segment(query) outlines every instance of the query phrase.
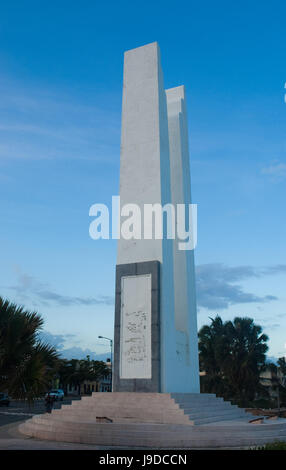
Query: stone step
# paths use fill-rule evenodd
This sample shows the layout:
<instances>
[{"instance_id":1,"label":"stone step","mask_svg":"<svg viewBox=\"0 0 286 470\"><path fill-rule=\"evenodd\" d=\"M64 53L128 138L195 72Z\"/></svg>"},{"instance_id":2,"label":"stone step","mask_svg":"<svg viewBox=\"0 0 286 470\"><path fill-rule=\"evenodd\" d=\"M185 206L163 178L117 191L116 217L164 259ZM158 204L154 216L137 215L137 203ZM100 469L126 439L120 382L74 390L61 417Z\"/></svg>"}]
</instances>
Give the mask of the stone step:
<instances>
[{"instance_id":1,"label":"stone step","mask_svg":"<svg viewBox=\"0 0 286 470\"><path fill-rule=\"evenodd\" d=\"M219 401L223 401L223 397L209 396L198 395L196 396L173 396L169 397L177 402L197 401L209 401L213 402L219 400Z\"/></svg>"},{"instance_id":2,"label":"stone step","mask_svg":"<svg viewBox=\"0 0 286 470\"><path fill-rule=\"evenodd\" d=\"M169 394L172 398L174 398L178 399L191 397L200 398L208 397L209 398L217 398L217 396L215 394L211 393L180 393L173 392Z\"/></svg>"},{"instance_id":3,"label":"stone step","mask_svg":"<svg viewBox=\"0 0 286 470\"><path fill-rule=\"evenodd\" d=\"M149 399L156 399L161 400L165 398L169 399L170 398L179 398L177 399L186 398L201 398L199 399L208 398L217 398L216 394L200 393L175 393L177 392L169 393L165 393L141 392L143 393L138 392L136 395L140 400L140 397L145 397ZM81 399L88 399L96 397L107 397L111 399L115 399L119 398L126 397L130 399L134 398L134 392L92 392L92 394L88 396L82 396Z\"/></svg>"},{"instance_id":4,"label":"stone step","mask_svg":"<svg viewBox=\"0 0 286 470\"><path fill-rule=\"evenodd\" d=\"M184 425L189 427L195 424L186 416L182 418L175 417L171 419L167 417L165 419L163 418L157 421L150 417L140 419L136 418L132 418L116 417L112 419L112 425L117 424L117 425L126 424L142 424L140 425L149 424L155 424L160 425L164 424L167 425L171 424ZM85 417L83 418L79 416L71 416L68 415L60 417L55 416L53 421L55 424L60 422L77 423L77 424L84 423L94 425L99 423L94 418L90 417Z\"/></svg>"},{"instance_id":5,"label":"stone step","mask_svg":"<svg viewBox=\"0 0 286 470\"><path fill-rule=\"evenodd\" d=\"M198 412L201 410L201 411L216 410L223 409L221 410L239 409L238 406L224 403L217 403L213 405L205 405L201 406L199 405L193 406L187 405L189 404L182 406L183 405L179 405L179 409L181 409L187 411L189 410L191 413L191 411Z\"/></svg>"},{"instance_id":6,"label":"stone step","mask_svg":"<svg viewBox=\"0 0 286 470\"><path fill-rule=\"evenodd\" d=\"M171 394L167 393L136 393L134 398L134 392L111 392L113 393L105 392L93 392L92 395L82 397L82 400L88 400L96 398L101 398L113 400L119 400L123 399L132 400L138 400L142 399L153 400L159 400L157 401L167 400L171 399ZM202 394L196 394L199 396L203 397L208 395ZM190 398L193 394L189 394Z\"/></svg>"},{"instance_id":7,"label":"stone step","mask_svg":"<svg viewBox=\"0 0 286 470\"><path fill-rule=\"evenodd\" d=\"M161 403L164 401L168 401L173 399L176 401L208 401L224 400L220 397L216 397L215 395L201 394L169 394L165 393L159 394L137 393L135 395L123 392L115 393L105 393L95 392L90 396L82 397L80 401L82 402L94 400L102 400L116 402L120 402L125 401L129 403L133 401L138 402L144 401L148 402L152 401Z\"/></svg>"},{"instance_id":8,"label":"stone step","mask_svg":"<svg viewBox=\"0 0 286 470\"><path fill-rule=\"evenodd\" d=\"M69 422L61 423L61 424L52 422L40 423L25 424L26 428L32 429L40 427L51 430L56 428L59 430L76 433L77 432L86 431L95 435L105 433L109 435L113 434L116 435L122 435L140 437L149 436L153 437L156 435L177 436L202 439L207 435L210 436L215 437L217 433L217 428L215 433L206 428L204 433L194 432L199 428L191 427L193 428L187 427L189 431L170 431L166 430L166 424L164 429L155 431L151 431L148 429L149 425L141 425L142 431L135 430L131 430L129 425L121 425L119 429L112 424L104 428L100 425L94 425L90 423L80 423L71 428ZM260 433L252 432L242 432L242 430L237 430L237 435L247 437L252 436L255 434L262 436L266 436L271 435L271 430L265 430L265 427ZM227 437L231 434L229 432L223 431L219 436ZM275 431L278 436L286 433L285 429L281 432Z\"/></svg>"},{"instance_id":9,"label":"stone step","mask_svg":"<svg viewBox=\"0 0 286 470\"><path fill-rule=\"evenodd\" d=\"M125 413L126 414L135 416L148 414L153 415L158 415L171 413L173 414L184 415L184 408L162 407L158 408L154 407L150 407L147 409L135 407L131 407L123 406L122 407L116 406L108 406L105 404L104 406L84 407L76 408L72 407L59 409L54 409L53 412L62 413L81 413L89 415L90 414L98 414L102 416L106 414L108 415L121 414Z\"/></svg>"},{"instance_id":10,"label":"stone step","mask_svg":"<svg viewBox=\"0 0 286 470\"><path fill-rule=\"evenodd\" d=\"M236 433L247 435L253 435L253 433L263 433L270 434L274 429L276 433L286 433L286 424L272 425L248 425L245 421L241 420L241 423L231 424L225 423L219 426L211 425L206 425L199 427L190 427L185 425L171 424L144 424L136 423L132 424L126 423L122 424L116 423L106 423L100 424L81 422L74 423L74 429L85 429L89 431L97 430L97 432L116 433L124 433L139 434L172 433L178 435L199 436L203 437L206 433L216 435L219 429L221 435L228 436L232 430L236 430ZM58 422L50 415L38 415L29 420L24 423L27 426L32 425L36 425L61 428L66 429L70 429L70 424L66 421Z\"/></svg>"},{"instance_id":11,"label":"stone step","mask_svg":"<svg viewBox=\"0 0 286 470\"><path fill-rule=\"evenodd\" d=\"M204 411L192 412L185 411L185 414L191 419L196 419L208 417L219 416L231 416L240 415L245 416L245 411L243 410L237 409L233 409L229 408L231 409L220 409Z\"/></svg>"},{"instance_id":12,"label":"stone step","mask_svg":"<svg viewBox=\"0 0 286 470\"><path fill-rule=\"evenodd\" d=\"M155 439L161 438L165 444L168 440L173 439L173 445L176 440L184 439L189 447L196 441L201 443L201 447L204 442L208 442L212 439L217 439L218 437L221 441L220 445L224 445L225 440L231 437L235 440L240 439L255 439L256 443L260 439L267 439L269 440L275 436L276 440L286 438L286 430L279 432L268 431L247 433L238 431L234 433L233 432L223 433L217 431L212 433L207 430L205 433L167 432L166 431L152 432L148 430L143 432L130 432L123 429L117 430L100 430L94 426L87 428L87 426L71 428L70 426L46 426L34 424L25 427L22 431L30 435L43 431L47 431L53 434L57 433L61 440L64 433L70 433L72 437L83 436L93 437L93 443L98 443L99 439L105 438L105 443L109 445L111 439L116 439L121 438L124 446L126 446L130 440L135 444L140 445L145 438L150 438L154 448ZM188 428L194 430L198 428Z\"/></svg>"},{"instance_id":13,"label":"stone step","mask_svg":"<svg viewBox=\"0 0 286 470\"><path fill-rule=\"evenodd\" d=\"M67 406L60 409L54 409L53 412L64 413L81 413L91 415L89 414L100 416L117 416L128 413L128 415L132 414L134 416L142 416L149 414L155 416L168 413L182 415L182 413L187 414L202 415L215 412L223 411L227 412L240 410L236 407L220 405L204 407L196 407L186 408L169 405L168 407L149 407L148 409L134 406L109 406L105 404L104 405L75 407Z\"/></svg>"},{"instance_id":14,"label":"stone step","mask_svg":"<svg viewBox=\"0 0 286 470\"><path fill-rule=\"evenodd\" d=\"M175 403L170 402L164 406L158 406L151 403L147 406L146 405L142 406L140 403L134 404L100 403L86 404L82 404L82 406L76 406L70 405L62 406L60 410L65 411L76 410L92 412L97 412L101 410L105 412L112 412L117 409L127 410L128 409L135 413L139 410L143 411L147 410L156 414L157 412L161 413L166 411L182 413L180 412L205 412L213 410L228 410L233 409L235 410L240 409L236 406L234 406L227 404L221 403L217 403L214 405L207 404L193 405L194 404L182 406Z\"/></svg>"},{"instance_id":15,"label":"stone step","mask_svg":"<svg viewBox=\"0 0 286 470\"><path fill-rule=\"evenodd\" d=\"M193 398L189 397L191 398L181 399L171 398L177 403L190 403L188 402L195 403L211 403L222 402L224 401L222 397L214 398L205 398L201 399L197 398Z\"/></svg>"},{"instance_id":16,"label":"stone step","mask_svg":"<svg viewBox=\"0 0 286 470\"><path fill-rule=\"evenodd\" d=\"M223 398L221 397L217 397L216 395L212 394L185 394L173 393L169 396L173 399L177 401L199 400L223 400Z\"/></svg>"},{"instance_id":17,"label":"stone step","mask_svg":"<svg viewBox=\"0 0 286 470\"><path fill-rule=\"evenodd\" d=\"M83 403L80 405L64 405L60 408L63 410L86 410L90 411L103 409L111 410L120 408L129 409L135 412L140 409L141 410L153 410L154 412L168 410L179 411L183 410L198 411L200 410L205 411L215 409L238 409L237 405L232 405L228 403L221 402L213 404L206 403L196 404L192 403L184 404L178 404L173 401L163 404L148 403L148 405L139 403L108 403L101 401L103 402L91 403Z\"/></svg>"},{"instance_id":18,"label":"stone step","mask_svg":"<svg viewBox=\"0 0 286 470\"><path fill-rule=\"evenodd\" d=\"M184 419L179 419L175 417L173 420L167 417L162 419L156 424L154 429L150 428L150 423L154 424L154 418L144 418L141 422L141 427L145 424L148 425L148 430L156 432L159 425L179 425L183 426L195 424L207 424L213 422L217 422L228 421L233 419L238 420L242 418L242 423L248 423L248 419L244 416L239 415L235 415L231 417L227 416L220 416L222 415L205 419L198 419L190 420L186 415ZM61 426L61 423L68 423L73 422L78 427L82 427L93 425L97 425L95 418L70 415L63 416L55 415L41 415L37 417L33 417L33 422L49 426L53 424L53 426ZM108 423L108 425L112 425L112 430L117 425L130 426L133 420L135 430L138 429L138 419L133 418L124 420L119 418L112 423Z\"/></svg>"},{"instance_id":19,"label":"stone step","mask_svg":"<svg viewBox=\"0 0 286 470\"><path fill-rule=\"evenodd\" d=\"M244 417L244 414L240 413L241 412L236 412L236 413L224 415L219 414L217 415L213 415L208 417L196 418L191 418L191 419L195 425L206 424L214 422L218 422L225 421L235 420L238 418Z\"/></svg>"},{"instance_id":20,"label":"stone step","mask_svg":"<svg viewBox=\"0 0 286 470\"><path fill-rule=\"evenodd\" d=\"M101 414L100 413L91 415L78 413L67 413L63 415L53 415L58 417L56 419L65 419L67 418L71 420L84 420L96 422L96 418L107 418L112 421L117 421L122 420L126 421L131 420L135 422L141 423L146 421L153 422L157 424L164 423L170 423L170 424L174 422L179 423L184 423L189 424L190 418L188 415L176 415L178 414L168 415L169 414L155 416L150 414L142 415L133 416L132 414L122 414L118 413L113 415L105 413ZM195 418L191 418L191 420Z\"/></svg>"},{"instance_id":21,"label":"stone step","mask_svg":"<svg viewBox=\"0 0 286 470\"><path fill-rule=\"evenodd\" d=\"M126 416L118 414L117 416L111 416L106 414L102 415L93 415L71 414L59 415L53 414L53 415L57 421L63 420L71 422L80 422L78 421L87 422L91 422L96 423L96 416L99 417L105 416L115 422L120 423L118 422L131 423L129 422L138 423L145 423L168 424L179 424L192 425L193 421L189 419L188 415L183 415L179 416L175 414L176 415L168 415L156 416L152 415L138 416Z\"/></svg>"},{"instance_id":22,"label":"stone step","mask_svg":"<svg viewBox=\"0 0 286 470\"><path fill-rule=\"evenodd\" d=\"M157 397L150 398L145 396L145 394L142 394L138 393L139 397L138 398L134 397L126 397L122 392L122 396L113 397L108 393L106 391L106 396L98 396L96 395L87 397L83 397L80 401L81 402L103 401L110 402L122 403L125 402L129 403L134 402L143 402L147 403L151 401L152 402L160 403L167 402L171 401L173 399L168 395L164 396L164 394L162 394L162 400ZM204 399L202 400L206 400L208 399Z\"/></svg>"},{"instance_id":23,"label":"stone step","mask_svg":"<svg viewBox=\"0 0 286 470\"><path fill-rule=\"evenodd\" d=\"M113 406L104 404L105 405L74 407L70 405L65 405L60 409L52 410L52 416L58 415L60 417L68 417L67 420L71 421L81 419L90 422L95 422L97 417L106 417L118 421L120 417L126 421L129 420L142 422L175 423L202 424L245 416L245 411L233 406L225 406L224 403L212 407L202 408L180 408L174 405L174 409L163 407L157 408L152 406L147 409L136 406Z\"/></svg>"},{"instance_id":24,"label":"stone step","mask_svg":"<svg viewBox=\"0 0 286 470\"><path fill-rule=\"evenodd\" d=\"M215 405L217 406L184 408L185 407L150 407L147 409L140 408L133 406L109 406L103 405L80 407L72 407L68 405L59 409L52 411L59 413L80 413L89 415L110 416L117 416L125 414L136 416L150 414L153 416L170 413L173 414L177 413L180 415L182 413L195 416L199 415L214 414L212 413L224 412L228 413L240 410L240 408L233 406Z\"/></svg>"},{"instance_id":25,"label":"stone step","mask_svg":"<svg viewBox=\"0 0 286 470\"><path fill-rule=\"evenodd\" d=\"M75 408L90 408L94 406L102 406L106 404L108 406L120 406L141 407L145 407L149 408L150 406L157 407L186 407L190 408L195 407L221 406L222 405L229 407L230 406L234 406L229 402L225 402L219 399L213 401L205 400L200 400L176 401L172 399L162 401L152 400L119 400L113 400L101 398L97 400L86 397L90 400L80 401L76 401L71 404L73 405L63 405L62 408L67 408L65 407L71 406Z\"/></svg>"},{"instance_id":26,"label":"stone step","mask_svg":"<svg viewBox=\"0 0 286 470\"><path fill-rule=\"evenodd\" d=\"M188 436L187 438L185 433L180 435L176 433L161 432L151 436L146 431L145 435L139 435L122 432L116 434L110 433L98 433L94 431L84 435L78 433L77 429L61 430L56 432L48 429L40 429L35 426L29 429L25 429L25 433L29 432L31 436L37 435L38 438L71 442L82 442L100 445L122 446L126 447L130 446L139 447L162 447L160 448L177 447L199 448L206 447L224 447L260 445L267 442L275 441L277 438L270 433L258 436L253 435L245 436L238 435L233 437L229 434L226 436L222 436L217 433L216 437L205 434L204 436ZM278 434L281 440L286 438L286 432Z\"/></svg>"},{"instance_id":27,"label":"stone step","mask_svg":"<svg viewBox=\"0 0 286 470\"><path fill-rule=\"evenodd\" d=\"M197 399L181 400L174 400L175 403L183 406L187 406L188 404L196 406L210 405L211 406L220 403L220 404L225 403L231 403L229 402L225 402L222 398L219 398L215 399L207 399L201 400Z\"/></svg>"},{"instance_id":28,"label":"stone step","mask_svg":"<svg viewBox=\"0 0 286 470\"><path fill-rule=\"evenodd\" d=\"M104 408L128 408L133 410L140 409L145 409L162 410L167 409L180 410L181 408L175 402L170 400L170 401L164 404L157 404L152 402L147 404L135 403L118 403L102 401L100 402L83 403L80 405L63 405L61 409L77 409L88 410Z\"/></svg>"},{"instance_id":29,"label":"stone step","mask_svg":"<svg viewBox=\"0 0 286 470\"><path fill-rule=\"evenodd\" d=\"M210 426L216 427L214 426L219 426L219 429L221 429L223 425L227 426L231 425L232 427L235 422L236 427L238 425L246 425L246 429L248 427L251 417L250 417L246 415L242 415L231 419L232 420L222 420L216 421L218 420L208 423L203 423L199 425L199 426L203 428L206 426ZM262 424L255 423L259 426Z\"/></svg>"}]
</instances>

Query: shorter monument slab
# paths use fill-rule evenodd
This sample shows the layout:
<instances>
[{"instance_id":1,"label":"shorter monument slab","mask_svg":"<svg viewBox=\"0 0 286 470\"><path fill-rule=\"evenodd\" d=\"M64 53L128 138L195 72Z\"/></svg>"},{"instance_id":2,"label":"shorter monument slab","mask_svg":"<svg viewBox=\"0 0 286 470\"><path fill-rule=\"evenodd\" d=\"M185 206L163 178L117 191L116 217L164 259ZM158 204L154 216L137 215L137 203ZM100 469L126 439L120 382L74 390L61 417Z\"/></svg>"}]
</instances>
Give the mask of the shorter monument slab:
<instances>
[{"instance_id":1,"label":"shorter monument slab","mask_svg":"<svg viewBox=\"0 0 286 470\"><path fill-rule=\"evenodd\" d=\"M159 316L160 282L160 264L157 260L148 262L132 263L116 266L116 295L115 318L114 354L117 359L114 364L113 378L114 390L121 392L158 392L160 388L160 320Z\"/></svg>"}]
</instances>

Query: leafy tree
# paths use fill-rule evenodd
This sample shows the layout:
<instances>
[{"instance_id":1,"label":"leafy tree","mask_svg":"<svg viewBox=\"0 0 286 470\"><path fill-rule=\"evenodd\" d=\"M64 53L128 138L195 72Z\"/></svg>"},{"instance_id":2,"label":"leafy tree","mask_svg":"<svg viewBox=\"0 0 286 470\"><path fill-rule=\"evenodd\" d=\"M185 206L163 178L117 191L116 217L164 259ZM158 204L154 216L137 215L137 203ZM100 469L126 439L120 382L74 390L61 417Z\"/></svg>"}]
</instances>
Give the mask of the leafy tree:
<instances>
[{"instance_id":1,"label":"leafy tree","mask_svg":"<svg viewBox=\"0 0 286 470\"><path fill-rule=\"evenodd\" d=\"M218 394L228 398L233 398L234 400L243 404L254 399L258 391L262 389L260 382L260 373L265 368L266 352L268 349L267 343L268 337L262 333L261 326L254 324L253 319L247 317L243 318L237 317L232 321L223 322L219 316L211 320L211 325L205 325L199 330L199 336L200 368L206 372L206 376L203 382L204 391Z\"/></svg>"},{"instance_id":2,"label":"leafy tree","mask_svg":"<svg viewBox=\"0 0 286 470\"><path fill-rule=\"evenodd\" d=\"M68 385L74 385L79 391L81 384L85 381L97 381L105 375L107 375L111 372L103 361L90 360L88 356L87 359L79 360L75 359L69 360L61 360L59 370L60 382L64 388Z\"/></svg>"},{"instance_id":3,"label":"leafy tree","mask_svg":"<svg viewBox=\"0 0 286 470\"><path fill-rule=\"evenodd\" d=\"M38 313L27 311L22 307L3 299L0 296L0 390L8 392L12 397L28 399L30 401L44 393L51 383L58 361L58 356L56 350L51 346L41 342L38 338L38 334L43 325L43 319Z\"/></svg>"}]
</instances>

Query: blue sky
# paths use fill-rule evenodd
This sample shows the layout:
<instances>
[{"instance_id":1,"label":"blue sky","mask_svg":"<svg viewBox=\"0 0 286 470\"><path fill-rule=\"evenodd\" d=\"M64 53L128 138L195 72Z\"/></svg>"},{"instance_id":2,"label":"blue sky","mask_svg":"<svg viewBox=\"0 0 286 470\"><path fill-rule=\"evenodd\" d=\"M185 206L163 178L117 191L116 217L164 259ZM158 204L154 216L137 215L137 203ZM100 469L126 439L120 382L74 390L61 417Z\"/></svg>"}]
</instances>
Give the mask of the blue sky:
<instances>
[{"instance_id":1,"label":"blue sky","mask_svg":"<svg viewBox=\"0 0 286 470\"><path fill-rule=\"evenodd\" d=\"M198 204L198 244L196 252L199 327L216 314L230 320L237 316L250 316L263 326L270 339L269 356L283 356L286 350L286 227L285 216L286 194L286 103L284 98L286 77L285 42L285 1L219 1L137 2L59 1L42 2L13 0L0 3L0 294L39 312L45 317L45 336L68 355L102 354L108 351L108 343L98 339L98 335L113 337L114 272L116 257L116 241L95 241L89 238L89 207L96 202L110 204L112 195L118 195L123 51L154 41L159 41L166 88L186 84L190 135L191 171L193 202Z\"/></svg>"}]
</instances>

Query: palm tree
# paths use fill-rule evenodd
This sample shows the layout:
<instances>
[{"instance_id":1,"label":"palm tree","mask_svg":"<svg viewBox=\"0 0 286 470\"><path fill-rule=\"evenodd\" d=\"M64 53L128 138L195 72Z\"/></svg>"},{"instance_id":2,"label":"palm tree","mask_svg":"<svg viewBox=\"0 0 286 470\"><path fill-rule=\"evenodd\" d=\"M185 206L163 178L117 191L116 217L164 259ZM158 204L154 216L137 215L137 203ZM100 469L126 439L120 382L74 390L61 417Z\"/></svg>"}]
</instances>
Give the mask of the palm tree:
<instances>
[{"instance_id":1,"label":"palm tree","mask_svg":"<svg viewBox=\"0 0 286 470\"><path fill-rule=\"evenodd\" d=\"M199 332L199 355L200 369L206 373L206 375L202 381L202 392L212 393L216 393L219 395L224 395L227 393L225 380L224 380L222 364L226 356L230 355L229 343L227 339L223 322L219 316L216 316L213 320L211 317L211 325L204 325Z\"/></svg>"},{"instance_id":2,"label":"palm tree","mask_svg":"<svg viewBox=\"0 0 286 470\"><path fill-rule=\"evenodd\" d=\"M253 319L236 317L233 321L224 322L218 315L215 319L211 319L211 326L206 325L201 328L199 332L199 340L200 362L201 370L206 371L206 377L204 381L205 392L213 392L228 398L234 398L236 402L245 403L254 399L256 394L260 389L260 373L265 366L268 337L262 333L262 328L254 323Z\"/></svg>"},{"instance_id":3,"label":"palm tree","mask_svg":"<svg viewBox=\"0 0 286 470\"><path fill-rule=\"evenodd\" d=\"M0 296L0 390L6 390L13 398L23 398L32 401L36 397L42 395L50 385L53 376L58 362L58 355L56 351L52 346L42 343L38 338L38 334L43 325L43 319L38 313L27 311L22 307L3 299Z\"/></svg>"},{"instance_id":4,"label":"palm tree","mask_svg":"<svg viewBox=\"0 0 286 470\"><path fill-rule=\"evenodd\" d=\"M253 401L257 393L260 389L260 374L265 367L266 355L268 348L267 344L268 339L267 335L263 334L261 326L254 324L253 319L245 317L243 318L236 317L232 322L230 321L225 323L226 334L230 343L231 354L225 358L224 365L224 369L231 386L233 396L242 401Z\"/></svg>"}]
</instances>

